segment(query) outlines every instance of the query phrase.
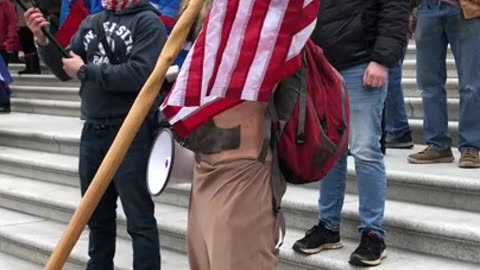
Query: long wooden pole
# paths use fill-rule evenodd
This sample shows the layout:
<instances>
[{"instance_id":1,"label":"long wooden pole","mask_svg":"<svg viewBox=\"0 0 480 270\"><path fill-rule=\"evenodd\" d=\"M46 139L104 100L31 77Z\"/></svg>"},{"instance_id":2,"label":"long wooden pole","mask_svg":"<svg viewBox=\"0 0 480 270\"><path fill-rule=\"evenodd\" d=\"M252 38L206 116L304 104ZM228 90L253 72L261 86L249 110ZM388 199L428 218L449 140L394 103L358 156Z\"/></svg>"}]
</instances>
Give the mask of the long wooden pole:
<instances>
[{"instance_id":1,"label":"long wooden pole","mask_svg":"<svg viewBox=\"0 0 480 270\"><path fill-rule=\"evenodd\" d=\"M161 53L154 69L141 90L119 131L113 143L73 216L56 248L49 259L44 269L47 270L61 270L87 223L118 169L140 127L159 93L160 88L163 83L167 71L180 51L187 37L191 27L203 4L204 0L191 0L189 4L176 24Z\"/></svg>"}]
</instances>

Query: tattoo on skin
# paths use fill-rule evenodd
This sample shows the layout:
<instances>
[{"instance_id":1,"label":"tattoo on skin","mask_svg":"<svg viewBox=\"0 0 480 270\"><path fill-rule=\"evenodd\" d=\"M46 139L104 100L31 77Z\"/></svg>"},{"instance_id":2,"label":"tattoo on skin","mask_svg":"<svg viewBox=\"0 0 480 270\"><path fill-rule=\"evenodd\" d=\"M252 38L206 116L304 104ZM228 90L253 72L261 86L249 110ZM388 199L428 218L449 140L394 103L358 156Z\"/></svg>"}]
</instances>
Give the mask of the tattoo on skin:
<instances>
[{"instance_id":1,"label":"tattoo on skin","mask_svg":"<svg viewBox=\"0 0 480 270\"><path fill-rule=\"evenodd\" d=\"M229 150L234 150L239 148L241 143L241 127L240 125L233 128L223 129L216 126L213 120L209 120L209 121L200 127L191 134L186 140L186 146L194 152L196 153L209 154L214 154Z\"/></svg>"}]
</instances>

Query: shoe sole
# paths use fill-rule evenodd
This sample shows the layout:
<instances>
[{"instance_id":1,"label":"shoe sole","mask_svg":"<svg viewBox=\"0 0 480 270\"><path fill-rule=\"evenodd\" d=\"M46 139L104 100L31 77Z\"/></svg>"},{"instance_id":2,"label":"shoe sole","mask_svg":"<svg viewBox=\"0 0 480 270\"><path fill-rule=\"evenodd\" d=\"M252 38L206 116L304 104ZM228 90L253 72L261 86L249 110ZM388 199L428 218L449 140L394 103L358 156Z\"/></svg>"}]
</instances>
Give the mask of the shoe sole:
<instances>
[{"instance_id":1,"label":"shoe sole","mask_svg":"<svg viewBox=\"0 0 480 270\"><path fill-rule=\"evenodd\" d=\"M308 249L304 249L293 246L292 249L297 252L306 255L310 255L318 253L324 250L326 250L339 249L343 247L343 244L340 242L336 242L338 243L331 243L325 244L317 248Z\"/></svg>"},{"instance_id":2,"label":"shoe sole","mask_svg":"<svg viewBox=\"0 0 480 270\"><path fill-rule=\"evenodd\" d=\"M382 260L386 259L387 258L387 254L385 249L380 256L380 258L376 260L363 260L357 256L353 255L354 256L351 256L349 263L356 266L364 267L377 266L381 264Z\"/></svg>"},{"instance_id":3,"label":"shoe sole","mask_svg":"<svg viewBox=\"0 0 480 270\"><path fill-rule=\"evenodd\" d=\"M471 169L480 168L480 163L470 162L460 162L458 166L460 167L458 168L464 168Z\"/></svg>"},{"instance_id":4,"label":"shoe sole","mask_svg":"<svg viewBox=\"0 0 480 270\"><path fill-rule=\"evenodd\" d=\"M414 146L413 142L405 142L407 143L402 143L388 144L387 142L386 146L385 144L386 148L395 149L412 149Z\"/></svg>"},{"instance_id":5,"label":"shoe sole","mask_svg":"<svg viewBox=\"0 0 480 270\"><path fill-rule=\"evenodd\" d=\"M451 163L454 161L454 157L447 157L430 160L421 160L410 157L408 157L408 162L412 164L427 164L446 163Z\"/></svg>"}]
</instances>

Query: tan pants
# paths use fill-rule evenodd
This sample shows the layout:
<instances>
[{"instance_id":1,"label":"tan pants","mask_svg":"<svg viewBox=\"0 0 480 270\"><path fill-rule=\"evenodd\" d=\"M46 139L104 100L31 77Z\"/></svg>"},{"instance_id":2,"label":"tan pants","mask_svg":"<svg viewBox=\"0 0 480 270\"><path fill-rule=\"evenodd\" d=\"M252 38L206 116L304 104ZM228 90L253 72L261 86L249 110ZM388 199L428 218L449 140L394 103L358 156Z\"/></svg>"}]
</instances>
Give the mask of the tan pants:
<instances>
[{"instance_id":1,"label":"tan pants","mask_svg":"<svg viewBox=\"0 0 480 270\"><path fill-rule=\"evenodd\" d=\"M271 174L271 162L267 160L264 164L254 159L237 159L232 161L222 161L212 165L201 160L195 167L187 235L188 253L191 270L276 270L277 258L273 252L278 239L278 227L272 207Z\"/></svg>"}]
</instances>

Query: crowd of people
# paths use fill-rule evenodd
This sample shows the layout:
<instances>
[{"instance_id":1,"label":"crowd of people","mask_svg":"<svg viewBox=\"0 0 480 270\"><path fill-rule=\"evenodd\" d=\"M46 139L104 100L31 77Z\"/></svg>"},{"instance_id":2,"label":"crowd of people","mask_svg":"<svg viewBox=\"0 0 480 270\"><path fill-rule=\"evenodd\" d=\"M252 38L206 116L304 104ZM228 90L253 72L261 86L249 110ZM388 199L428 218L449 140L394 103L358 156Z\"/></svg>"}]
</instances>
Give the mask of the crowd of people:
<instances>
[{"instance_id":1,"label":"crowd of people","mask_svg":"<svg viewBox=\"0 0 480 270\"><path fill-rule=\"evenodd\" d=\"M461 154L458 166L462 168L480 168L480 122L475 117L480 114L480 3L470 0L411 0L410 5L404 0L323 0L310 38L324 53L332 65L343 77L350 100L350 126L349 153L354 159L360 206L360 243L348 259L351 264L359 266L378 266L386 256L385 231L383 227L387 185L384 158L386 148L412 149L414 145L405 107L402 86L402 67L409 39L415 37L417 52L417 85L422 94L424 113L424 135L427 148L408 157L408 162L415 164L453 163L452 142L448 132L447 97L445 86L447 76L445 61L449 44L458 70L460 99L459 122L459 150ZM79 170L82 195L86 191L135 98L151 71L173 25L188 1L109 0L84 2L91 15L84 20L69 44L70 58L64 58L40 29L53 24L55 19L48 20L46 10L31 8L24 15L8 0L0 0L0 49L4 62L18 61L17 52L23 49L27 73L39 73L38 54L55 76L62 80L79 79L82 117L85 121L81 137ZM191 270L260 269L275 269L277 262L275 247L279 239L277 235L280 219L272 205L272 151L262 159L264 142L267 104L248 100L213 117L202 129L204 139L193 133L196 157L188 229L188 251ZM127 217L127 229L132 238L134 254L134 269L161 269L157 225L154 215L154 205L146 187L146 167L157 119L153 108L143 124L120 168L89 222L90 233L88 269L112 270L115 250L116 204L119 196ZM327 249L341 248L340 224L347 177L347 153L345 153L326 177L320 181L318 222L291 247L297 252L308 255ZM217 46L204 43L212 38L200 35L205 20L217 20L218 16L207 17L210 8L221 10L216 4L223 0L207 0L176 64L181 66L197 36L202 40L189 52ZM61 28L72 2L64 0L58 8L58 14L49 9ZM0 108L7 106L0 94ZM181 86L176 85L172 90L174 94ZM187 58L190 67L194 60ZM193 64L201 70L205 67Z\"/></svg>"}]
</instances>

